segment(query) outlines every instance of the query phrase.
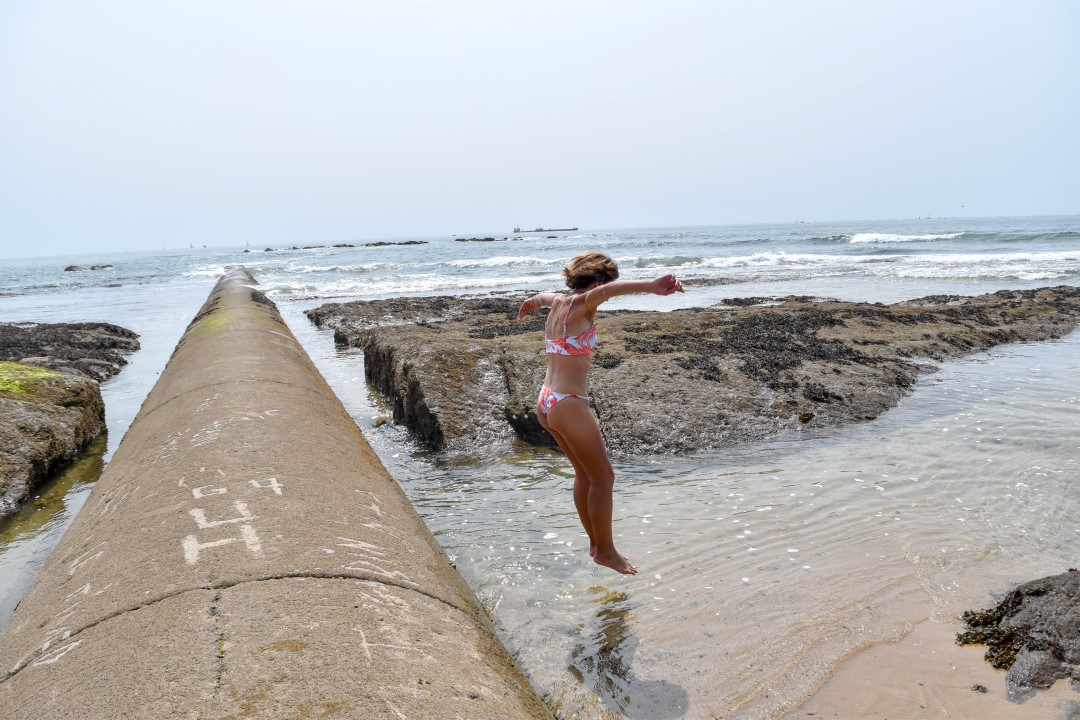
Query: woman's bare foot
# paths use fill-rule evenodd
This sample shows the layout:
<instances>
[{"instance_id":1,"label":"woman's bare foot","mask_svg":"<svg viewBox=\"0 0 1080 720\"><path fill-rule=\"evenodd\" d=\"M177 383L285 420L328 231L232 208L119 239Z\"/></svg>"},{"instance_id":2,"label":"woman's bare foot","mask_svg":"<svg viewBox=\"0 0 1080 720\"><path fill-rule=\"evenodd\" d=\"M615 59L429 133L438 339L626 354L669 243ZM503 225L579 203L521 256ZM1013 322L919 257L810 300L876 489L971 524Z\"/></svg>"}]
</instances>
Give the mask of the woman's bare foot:
<instances>
[{"instance_id":1,"label":"woman's bare foot","mask_svg":"<svg viewBox=\"0 0 1080 720\"><path fill-rule=\"evenodd\" d=\"M590 540L590 548L589 553L590 557L595 558L598 550L598 546L594 540Z\"/></svg>"},{"instance_id":2,"label":"woman's bare foot","mask_svg":"<svg viewBox=\"0 0 1080 720\"><path fill-rule=\"evenodd\" d=\"M596 563L613 569L623 574L634 575L639 571L631 564L627 558L621 555L613 547L605 552L598 551L593 557Z\"/></svg>"}]
</instances>

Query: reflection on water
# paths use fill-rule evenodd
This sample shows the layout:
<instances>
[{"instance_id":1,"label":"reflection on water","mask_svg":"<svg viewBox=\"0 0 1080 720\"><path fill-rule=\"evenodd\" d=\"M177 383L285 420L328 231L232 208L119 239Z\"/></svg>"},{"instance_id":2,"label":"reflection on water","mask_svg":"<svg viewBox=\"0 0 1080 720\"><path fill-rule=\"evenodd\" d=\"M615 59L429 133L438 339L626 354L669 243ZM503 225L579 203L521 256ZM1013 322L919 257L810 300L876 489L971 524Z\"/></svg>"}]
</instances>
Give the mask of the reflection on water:
<instances>
[{"instance_id":1,"label":"reflection on water","mask_svg":"<svg viewBox=\"0 0 1080 720\"><path fill-rule=\"evenodd\" d=\"M0 526L0 630L6 625L15 608L90 492L93 484L100 476L104 465L103 459L107 446L107 433L103 430L92 442L86 451L68 468L53 479L37 489L20 511Z\"/></svg>"},{"instance_id":2,"label":"reflection on water","mask_svg":"<svg viewBox=\"0 0 1080 720\"><path fill-rule=\"evenodd\" d=\"M587 691L591 691L614 716L636 719L671 720L684 717L688 706L688 695L685 689L667 681L638 680L633 674L633 657L640 641L633 635L631 618L633 604L626 592L609 590L602 586L589 588L588 592L596 595L595 602L601 605L595 616L576 629L577 641L573 647L568 672Z\"/></svg>"},{"instance_id":3,"label":"reflection on water","mask_svg":"<svg viewBox=\"0 0 1080 720\"><path fill-rule=\"evenodd\" d=\"M595 618L595 625L591 627L583 625L577 629L582 638L574 647L571 654L573 660L568 669L581 684L592 688L602 697L613 703L620 712L629 706L628 685L632 655L637 643L632 637L629 626L630 604L628 596L622 591L608 591L602 587L593 587L588 591L602 594L597 600L601 607ZM586 637L586 633L591 630L591 634Z\"/></svg>"}]
</instances>

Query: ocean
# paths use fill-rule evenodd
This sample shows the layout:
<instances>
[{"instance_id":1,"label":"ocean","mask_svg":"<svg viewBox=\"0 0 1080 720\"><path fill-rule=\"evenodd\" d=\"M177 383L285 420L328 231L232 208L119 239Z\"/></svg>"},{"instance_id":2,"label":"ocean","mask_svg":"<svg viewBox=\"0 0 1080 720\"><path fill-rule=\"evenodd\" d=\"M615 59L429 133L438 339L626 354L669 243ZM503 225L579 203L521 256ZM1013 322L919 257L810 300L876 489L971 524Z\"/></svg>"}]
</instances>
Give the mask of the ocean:
<instances>
[{"instance_id":1,"label":"ocean","mask_svg":"<svg viewBox=\"0 0 1080 720\"><path fill-rule=\"evenodd\" d=\"M109 433L96 452L41 492L23 513L0 529L0 627L91 490L192 317L226 267L243 264L255 276L489 612L501 635L537 689L563 718L774 718L814 691L843 659L874 644L897 641L928 620L952 634L959 611L982 606L1014 584L1077 566L1080 438L1080 332L1046 343L1008 345L943 365L896 408L860 426L781 436L747 447L690 457L616 458L615 527L618 545L642 571L630 579L590 564L571 498L572 470L557 451L523 446L495 456L448 457L421 451L402 428L373 422L388 411L382 398L364 381L361 352L335 345L331 333L314 328L302 311L325 303L408 295L508 293L559 289L564 262L584 248L615 257L624 277L645 278L673 271L688 283L685 296L622 296L604 308L664 309L712 305L730 298L800 295L885 303L930 295L960 295L1080 283L1080 216L1069 216L658 228L386 239L389 244L324 247L315 239L287 247L187 248L5 260L0 265L0 322L110 322L139 332L142 348L119 375L103 384ZM69 265L107 269L65 272Z\"/></svg>"}]
</instances>

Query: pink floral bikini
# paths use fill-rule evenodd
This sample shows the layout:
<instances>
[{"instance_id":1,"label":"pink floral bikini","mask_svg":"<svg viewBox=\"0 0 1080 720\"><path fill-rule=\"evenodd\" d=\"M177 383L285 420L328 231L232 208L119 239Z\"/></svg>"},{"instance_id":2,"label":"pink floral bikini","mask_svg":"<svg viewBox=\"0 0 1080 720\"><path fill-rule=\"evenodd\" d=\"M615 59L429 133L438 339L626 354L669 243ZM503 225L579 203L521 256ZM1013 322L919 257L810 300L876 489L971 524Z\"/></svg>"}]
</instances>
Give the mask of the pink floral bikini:
<instances>
[{"instance_id":1,"label":"pink floral bikini","mask_svg":"<svg viewBox=\"0 0 1080 720\"><path fill-rule=\"evenodd\" d=\"M572 309L573 299L572 297L564 318L563 337L553 339L545 337L545 346L547 354L574 356L587 356L593 353L597 344L597 330L595 322L581 334L574 336L567 336L566 322ZM538 400L538 407L545 416L555 404L568 397L578 398L588 401L590 397L571 393L557 393L545 385L541 389Z\"/></svg>"}]
</instances>

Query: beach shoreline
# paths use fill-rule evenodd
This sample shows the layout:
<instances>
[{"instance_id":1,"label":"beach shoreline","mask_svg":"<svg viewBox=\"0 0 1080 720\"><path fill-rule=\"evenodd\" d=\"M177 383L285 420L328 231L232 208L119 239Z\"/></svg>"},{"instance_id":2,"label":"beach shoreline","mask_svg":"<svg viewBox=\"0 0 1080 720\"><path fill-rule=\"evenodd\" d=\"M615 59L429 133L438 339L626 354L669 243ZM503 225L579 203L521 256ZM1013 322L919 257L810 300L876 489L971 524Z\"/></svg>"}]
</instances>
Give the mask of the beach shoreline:
<instances>
[{"instance_id":1,"label":"beach shoreline","mask_svg":"<svg viewBox=\"0 0 1080 720\"><path fill-rule=\"evenodd\" d=\"M862 720L886 720L898 718L963 718L971 720L1068 720L1080 712L1080 697L1064 678L1048 689L1036 691L1023 702L1010 701L1005 685L1005 672L994 668L983 659L984 647L955 645L955 634L963 629L961 621L938 617L934 614L917 623L909 634L895 643L876 644L839 661L827 680L798 706L778 716L777 720L803 720L807 718L858 718Z\"/></svg>"}]
</instances>

